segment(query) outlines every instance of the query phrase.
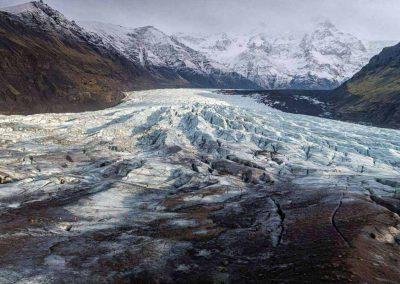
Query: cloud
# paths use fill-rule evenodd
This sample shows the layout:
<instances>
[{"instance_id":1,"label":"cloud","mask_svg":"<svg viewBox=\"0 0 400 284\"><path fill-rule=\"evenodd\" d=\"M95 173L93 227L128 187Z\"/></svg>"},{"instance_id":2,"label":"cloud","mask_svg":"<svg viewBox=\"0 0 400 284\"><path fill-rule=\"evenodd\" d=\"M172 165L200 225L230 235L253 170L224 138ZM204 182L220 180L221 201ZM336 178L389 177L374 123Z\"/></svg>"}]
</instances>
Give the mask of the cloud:
<instances>
[{"instance_id":1,"label":"cloud","mask_svg":"<svg viewBox=\"0 0 400 284\"><path fill-rule=\"evenodd\" d=\"M169 33L182 32L243 32L258 27L262 23L267 30L278 32L306 30L315 21L319 19L329 19L344 31L351 33L361 38L370 39L400 39L400 21L398 16L400 12L399 0L261 0L124 0L44 0L49 4L58 9L70 18L81 20L94 20L135 27L149 25L153 25ZM0 0L0 6L15 4L24 1L13 0Z\"/></svg>"}]
</instances>

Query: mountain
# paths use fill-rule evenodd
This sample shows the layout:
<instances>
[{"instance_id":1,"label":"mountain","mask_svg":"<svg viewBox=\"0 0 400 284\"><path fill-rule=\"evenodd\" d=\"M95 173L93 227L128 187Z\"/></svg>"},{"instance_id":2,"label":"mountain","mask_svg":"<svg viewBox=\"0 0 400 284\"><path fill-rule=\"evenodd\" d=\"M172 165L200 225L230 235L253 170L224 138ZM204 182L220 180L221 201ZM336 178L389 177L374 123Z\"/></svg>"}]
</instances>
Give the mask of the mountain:
<instances>
[{"instance_id":1,"label":"mountain","mask_svg":"<svg viewBox=\"0 0 400 284\"><path fill-rule=\"evenodd\" d=\"M335 108L338 118L355 121L360 121L393 128L400 128L400 44L394 45L396 46L384 48L382 52L376 56L374 56L366 66L352 78L335 91Z\"/></svg>"},{"instance_id":2,"label":"mountain","mask_svg":"<svg viewBox=\"0 0 400 284\"><path fill-rule=\"evenodd\" d=\"M124 91L139 89L173 87L256 88L257 85L237 74L209 60L203 55L179 43L152 27L133 29L120 28L117 34L113 33L107 37L102 33L97 34L87 31L74 22L67 19L60 13L42 2L32 2L3 9L0 14L0 113L9 114L21 113L26 114L42 112L62 112L92 110L112 106L122 100Z\"/></svg>"},{"instance_id":3,"label":"mountain","mask_svg":"<svg viewBox=\"0 0 400 284\"><path fill-rule=\"evenodd\" d=\"M247 79L221 64L212 60L201 52L196 51L152 26L136 28L129 28L115 25L96 22L81 22L80 25L96 36L100 36L107 47L114 48L123 56L127 58L134 63L139 65L153 72L162 74L169 78L176 76L188 82L190 86L194 87L225 88L259 88L258 85Z\"/></svg>"},{"instance_id":4,"label":"mountain","mask_svg":"<svg viewBox=\"0 0 400 284\"><path fill-rule=\"evenodd\" d=\"M352 35L340 32L331 22L327 21L318 24L314 30L304 35L274 35L258 31L243 35L229 35L225 33L214 35L188 35L180 34L174 35L178 40L220 62L264 88L271 89L333 89L349 78L362 68L372 56L380 52L382 48L393 43L385 41L363 42Z\"/></svg>"},{"instance_id":5,"label":"mountain","mask_svg":"<svg viewBox=\"0 0 400 284\"><path fill-rule=\"evenodd\" d=\"M5 9L0 14L0 112L5 114L24 113L77 111L95 109L114 105L123 98L122 92L137 87L136 82L145 82L149 77L140 66L136 66L128 62L114 51L105 49L91 43L99 39L93 37L73 22L66 19L63 15L40 2L33 2Z\"/></svg>"}]
</instances>

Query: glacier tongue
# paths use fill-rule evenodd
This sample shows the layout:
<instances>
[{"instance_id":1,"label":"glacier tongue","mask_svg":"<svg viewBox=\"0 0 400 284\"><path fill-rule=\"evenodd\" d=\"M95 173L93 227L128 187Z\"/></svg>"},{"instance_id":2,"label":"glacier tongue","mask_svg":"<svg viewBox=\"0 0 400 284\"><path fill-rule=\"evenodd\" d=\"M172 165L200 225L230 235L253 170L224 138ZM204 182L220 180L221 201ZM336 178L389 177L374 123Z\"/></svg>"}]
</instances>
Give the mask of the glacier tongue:
<instances>
[{"instance_id":1,"label":"glacier tongue","mask_svg":"<svg viewBox=\"0 0 400 284\"><path fill-rule=\"evenodd\" d=\"M9 270L0 270L0 279L14 280L63 279L59 268L61 263L68 279L73 279L82 273L83 277L95 277L97 269L106 267L118 274L106 274L114 280L123 277L118 268L109 264L115 260L138 277L144 270L168 282L173 279L166 268L172 261L180 274L193 269L197 263L182 264L185 253L192 248L204 257L218 250L192 241L217 238L226 246L237 247L232 234L239 238L246 231L226 229L244 227L243 214L257 214L251 228L258 230L271 248L283 246L291 237L287 224L297 221L283 212L296 202L297 194L319 194L320 213L327 210L336 231L332 239L350 246L350 241L340 230L335 222L340 205L366 199L371 194L375 199L398 197L400 182L400 131L375 128L313 117L284 113L265 106L245 97L223 95L213 90L181 90L155 90L130 93L122 104L107 110L75 114L45 114L30 116L0 116L0 123L0 175L10 177L0 186L1 242L14 243L8 248L0 249ZM44 264L35 270L35 260L25 257L11 258L11 248L37 254L44 259ZM226 248L225 254L239 258L247 252L230 251ZM19 247L18 240L28 238L29 246ZM9 226L9 218L13 219L13 225ZM281 200L283 194L288 194L285 200ZM86 265L76 266L77 261Z\"/></svg>"},{"instance_id":2,"label":"glacier tongue","mask_svg":"<svg viewBox=\"0 0 400 284\"><path fill-rule=\"evenodd\" d=\"M133 156L146 161L147 166L154 157L158 160L169 156L164 152L171 148L177 147L195 160L197 156L206 155L213 159L223 159L230 154L258 163L277 179L292 180L300 185L311 183L319 184L324 183L332 187L342 188L352 186L343 182L344 177L357 179L352 185L356 191L365 192L367 187L376 186L374 180L380 178L400 178L400 132L395 130L387 130L313 117L284 113L260 104L249 98L219 94L213 91L191 90L156 90L131 93L124 103L116 107L104 111L62 115L54 114L29 116L25 117L14 116L1 118L1 127L3 151L16 153L24 159L46 156L49 151L62 152L66 155L70 152L84 151L87 157L92 151L103 153L104 159L124 160ZM7 163L0 166L20 175L26 171L26 175L35 180L61 175L67 171L58 165L44 165L48 170L42 168L33 162L26 168L14 161L3 160ZM378 187L380 194L392 194L389 187ZM257 155L260 151L268 152L268 157ZM272 160L280 160L278 164ZM112 152L111 148L119 149ZM19 183L25 183L23 178ZM36 168L37 172L31 172ZM94 178L88 175L88 179Z\"/></svg>"}]
</instances>

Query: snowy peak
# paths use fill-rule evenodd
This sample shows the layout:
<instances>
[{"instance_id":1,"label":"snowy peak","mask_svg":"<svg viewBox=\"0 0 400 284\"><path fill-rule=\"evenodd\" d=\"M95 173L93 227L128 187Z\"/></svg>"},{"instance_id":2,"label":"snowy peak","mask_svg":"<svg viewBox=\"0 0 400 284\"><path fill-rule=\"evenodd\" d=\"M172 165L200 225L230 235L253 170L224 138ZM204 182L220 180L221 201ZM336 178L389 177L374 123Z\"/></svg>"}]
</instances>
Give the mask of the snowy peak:
<instances>
[{"instance_id":1,"label":"snowy peak","mask_svg":"<svg viewBox=\"0 0 400 284\"><path fill-rule=\"evenodd\" d=\"M309 33L299 34L276 34L267 31L267 27L262 30L258 29L244 35L228 35L223 33L211 35L191 35L177 34L175 38L194 49L203 53L230 68L261 86L268 89L294 88L317 89L328 89L337 87L344 81L350 78L366 64L368 63L369 59L387 45L387 42L374 42L374 44L365 43L354 36L341 31L329 20L318 23Z\"/></svg>"},{"instance_id":2,"label":"snowy peak","mask_svg":"<svg viewBox=\"0 0 400 284\"><path fill-rule=\"evenodd\" d=\"M166 34L153 26L148 26L136 28L131 28L108 24L93 22L81 22L80 24L95 37L99 36L104 44L109 48L116 49L123 56L136 64L138 64L152 71L156 71L162 69L161 73L167 71L177 74L178 78L186 80L190 82L196 81L195 86L204 87L219 87L254 88L258 86L247 79L233 72L221 64L213 60L204 53L197 51L182 43L175 37Z\"/></svg>"},{"instance_id":3,"label":"snowy peak","mask_svg":"<svg viewBox=\"0 0 400 284\"><path fill-rule=\"evenodd\" d=\"M308 41L317 49L323 54L327 54L332 53L339 56L344 55L351 55L352 52L367 52L366 48L362 41L350 34L347 34L339 31L331 22L327 21L319 24L313 32L305 36L305 41ZM339 53L335 53L336 50Z\"/></svg>"},{"instance_id":4,"label":"snowy peak","mask_svg":"<svg viewBox=\"0 0 400 284\"><path fill-rule=\"evenodd\" d=\"M45 3L41 2L33 1L35 2L31 2L18 5L5 8L2 10L5 12L26 18L31 18L31 20L37 20L41 21L50 19L60 24L64 22L69 22L64 16L64 15L57 11L53 9Z\"/></svg>"},{"instance_id":5,"label":"snowy peak","mask_svg":"<svg viewBox=\"0 0 400 284\"><path fill-rule=\"evenodd\" d=\"M151 45L174 45L176 44L172 38L168 35L164 33L156 28L152 26L144 26L146 27L142 27L134 29L134 33L132 35L143 42L144 42Z\"/></svg>"},{"instance_id":6,"label":"snowy peak","mask_svg":"<svg viewBox=\"0 0 400 284\"><path fill-rule=\"evenodd\" d=\"M324 21L318 22L320 23L318 25L322 28L329 30L332 29L337 30L335 25L328 19L327 19Z\"/></svg>"},{"instance_id":7,"label":"snowy peak","mask_svg":"<svg viewBox=\"0 0 400 284\"><path fill-rule=\"evenodd\" d=\"M170 58L176 54L179 56L183 55L176 49L180 49L172 38L161 31L152 26L148 26L137 28L131 28L110 24L91 22L83 22L79 23L88 31L94 35L100 36L105 44L109 47L117 49L122 55L142 65L167 66L171 62Z\"/></svg>"},{"instance_id":8,"label":"snowy peak","mask_svg":"<svg viewBox=\"0 0 400 284\"><path fill-rule=\"evenodd\" d=\"M317 35L321 38L334 36L338 34L342 34L331 21L327 20L322 22L317 23L317 24L312 32L313 34Z\"/></svg>"},{"instance_id":9,"label":"snowy peak","mask_svg":"<svg viewBox=\"0 0 400 284\"><path fill-rule=\"evenodd\" d=\"M47 5L43 3L35 1L31 2L25 3L22 4L8 7L2 9L3 11L8 13L17 15L31 13L37 13L43 11L43 6Z\"/></svg>"},{"instance_id":10,"label":"snowy peak","mask_svg":"<svg viewBox=\"0 0 400 284\"><path fill-rule=\"evenodd\" d=\"M15 6L4 8L3 11L14 15L20 19L26 25L32 27L37 28L49 34L56 33L60 34L66 38L71 38L75 39L83 38L87 39L88 35L73 21L68 20L65 16L56 10L44 3L35 1Z\"/></svg>"}]
</instances>

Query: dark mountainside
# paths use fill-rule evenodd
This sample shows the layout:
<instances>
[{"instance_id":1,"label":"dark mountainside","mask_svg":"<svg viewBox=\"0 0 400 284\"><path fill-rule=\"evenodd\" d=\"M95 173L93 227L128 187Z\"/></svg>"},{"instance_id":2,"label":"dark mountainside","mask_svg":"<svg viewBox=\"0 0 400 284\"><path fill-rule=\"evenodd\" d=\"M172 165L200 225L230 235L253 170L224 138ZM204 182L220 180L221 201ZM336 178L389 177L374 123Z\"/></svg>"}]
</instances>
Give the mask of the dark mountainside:
<instances>
[{"instance_id":1,"label":"dark mountainside","mask_svg":"<svg viewBox=\"0 0 400 284\"><path fill-rule=\"evenodd\" d=\"M117 51L103 45L100 38L86 32L73 22L69 21L61 14L45 4L38 2L32 2L24 5L24 10L17 13L0 12L0 114L27 114L51 112L73 112L99 109L112 106L122 101L124 91L155 88L188 87L214 87L221 88L232 87L236 88L249 87L256 87L254 84L234 73L228 74L221 72L216 72L208 77L194 72L188 68L182 68L178 71L166 68L158 68L150 66L141 66L120 55Z\"/></svg>"},{"instance_id":2,"label":"dark mountainside","mask_svg":"<svg viewBox=\"0 0 400 284\"><path fill-rule=\"evenodd\" d=\"M55 30L49 34L40 19L32 18L29 25L21 18L11 14L0 12L0 112L5 114L76 111L89 110L114 105L121 100L123 96L121 92L133 88L135 82L130 78L139 78L142 70L111 54L107 54L105 50L99 50L79 34L75 34L73 29L59 30ZM48 25L56 25L59 20L59 14L52 14L48 16L53 20ZM144 82L149 79L149 75L144 75L142 81ZM34 3L39 7L43 8L43 4ZM50 9L45 12L52 12Z\"/></svg>"},{"instance_id":3,"label":"dark mountainside","mask_svg":"<svg viewBox=\"0 0 400 284\"><path fill-rule=\"evenodd\" d=\"M394 128L400 128L400 44L391 47L387 47L378 55L372 58L370 62L359 72L351 79L334 91L333 97L335 117L346 120L371 124L379 126Z\"/></svg>"}]
</instances>

